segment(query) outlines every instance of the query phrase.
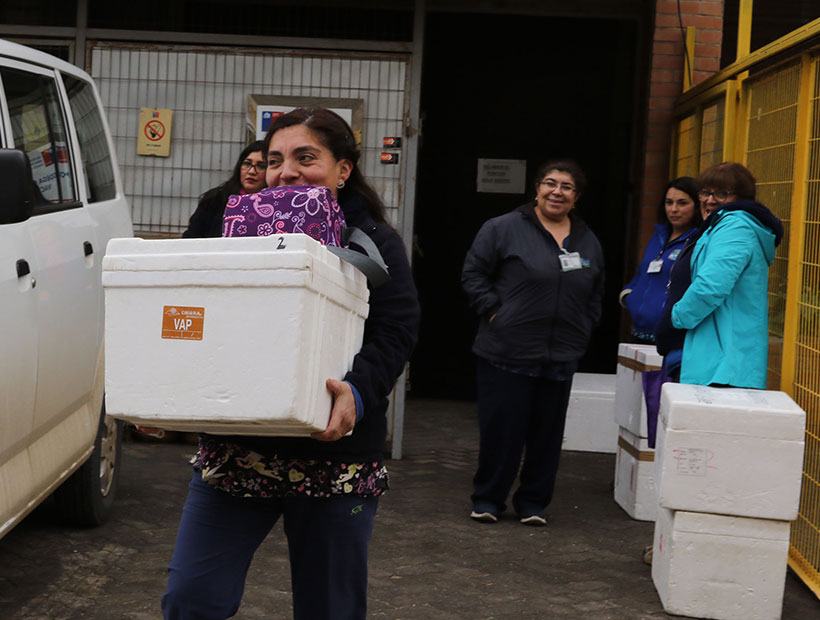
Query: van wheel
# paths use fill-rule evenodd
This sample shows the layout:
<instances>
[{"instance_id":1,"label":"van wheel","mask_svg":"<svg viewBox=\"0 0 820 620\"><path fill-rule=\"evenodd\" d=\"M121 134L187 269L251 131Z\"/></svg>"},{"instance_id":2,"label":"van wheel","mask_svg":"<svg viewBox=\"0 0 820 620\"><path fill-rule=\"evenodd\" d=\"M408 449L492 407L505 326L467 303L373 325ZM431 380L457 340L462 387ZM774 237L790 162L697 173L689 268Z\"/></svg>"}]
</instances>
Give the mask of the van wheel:
<instances>
[{"instance_id":1,"label":"van wheel","mask_svg":"<svg viewBox=\"0 0 820 620\"><path fill-rule=\"evenodd\" d=\"M93 526L103 524L109 516L112 509L118 483L121 461L121 448L123 432L123 423L105 415L104 405L100 418L94 449L87 461L55 492L55 499L62 518L68 523Z\"/></svg>"}]
</instances>

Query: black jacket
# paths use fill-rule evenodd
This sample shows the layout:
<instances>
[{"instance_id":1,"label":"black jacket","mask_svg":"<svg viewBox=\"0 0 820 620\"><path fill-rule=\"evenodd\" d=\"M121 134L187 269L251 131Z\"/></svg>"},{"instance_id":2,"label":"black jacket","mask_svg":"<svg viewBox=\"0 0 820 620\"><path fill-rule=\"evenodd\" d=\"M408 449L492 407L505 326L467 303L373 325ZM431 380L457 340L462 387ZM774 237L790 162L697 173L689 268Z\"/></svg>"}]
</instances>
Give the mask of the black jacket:
<instances>
[{"instance_id":1,"label":"black jacket","mask_svg":"<svg viewBox=\"0 0 820 620\"><path fill-rule=\"evenodd\" d=\"M240 188L233 192L229 187L221 186L210 190L202 195L194 212L190 218L188 228L182 234L182 238L200 238L221 237L224 212L227 201L230 195L240 193Z\"/></svg>"},{"instance_id":2,"label":"black jacket","mask_svg":"<svg viewBox=\"0 0 820 620\"><path fill-rule=\"evenodd\" d=\"M600 320L604 287L604 257L599 241L582 220L571 212L571 232L563 244L567 252L579 252L583 267L577 270L563 271L559 257L562 252L552 235L544 229L534 213L535 202L530 202L509 213L487 221L479 231L466 257L462 277L462 284L471 305L481 319L473 348L475 354L492 362L512 366L528 366L553 362L568 362L580 360L586 350L593 330ZM488 319L495 314L492 324Z\"/></svg>"}]
</instances>

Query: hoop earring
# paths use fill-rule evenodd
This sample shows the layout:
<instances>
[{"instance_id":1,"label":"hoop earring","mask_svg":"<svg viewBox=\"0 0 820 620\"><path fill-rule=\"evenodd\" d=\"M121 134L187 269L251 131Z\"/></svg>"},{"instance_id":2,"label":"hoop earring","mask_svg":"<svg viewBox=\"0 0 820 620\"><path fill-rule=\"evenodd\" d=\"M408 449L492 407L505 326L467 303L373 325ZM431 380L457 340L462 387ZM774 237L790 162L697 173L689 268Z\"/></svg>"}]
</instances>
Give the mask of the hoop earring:
<instances>
[{"instance_id":1,"label":"hoop earring","mask_svg":"<svg viewBox=\"0 0 820 620\"><path fill-rule=\"evenodd\" d=\"M345 181L340 179L337 183L337 189L341 189L344 188L345 184Z\"/></svg>"}]
</instances>

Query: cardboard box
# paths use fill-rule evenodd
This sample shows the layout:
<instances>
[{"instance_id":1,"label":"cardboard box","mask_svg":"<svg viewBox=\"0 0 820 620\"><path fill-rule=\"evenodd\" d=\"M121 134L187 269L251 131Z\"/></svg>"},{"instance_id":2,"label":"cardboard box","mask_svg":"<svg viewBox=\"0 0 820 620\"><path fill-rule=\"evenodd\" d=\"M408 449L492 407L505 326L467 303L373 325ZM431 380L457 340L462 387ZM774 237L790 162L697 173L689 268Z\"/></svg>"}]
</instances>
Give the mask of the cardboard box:
<instances>
[{"instance_id":1,"label":"cardboard box","mask_svg":"<svg viewBox=\"0 0 820 620\"><path fill-rule=\"evenodd\" d=\"M659 508L656 521L652 570L652 578L667 613L722 620L779 620L781 615L789 545L790 522L677 511Z\"/></svg>"},{"instance_id":2,"label":"cardboard box","mask_svg":"<svg viewBox=\"0 0 820 620\"><path fill-rule=\"evenodd\" d=\"M108 414L138 424L176 430L249 435L304 435L326 428L332 401L325 385L326 378L342 379L361 345L369 295L364 275L305 234L282 235L258 238L146 240L117 239L110 241L103 263L106 317L106 405Z\"/></svg>"},{"instance_id":3,"label":"cardboard box","mask_svg":"<svg viewBox=\"0 0 820 620\"><path fill-rule=\"evenodd\" d=\"M638 437L648 437L646 405L644 399L642 378L643 372L660 370L663 358L658 354L654 345L619 343L616 379L615 406L614 412L616 423Z\"/></svg>"},{"instance_id":4,"label":"cardboard box","mask_svg":"<svg viewBox=\"0 0 820 620\"><path fill-rule=\"evenodd\" d=\"M647 439L636 436L622 426L619 430L614 485L614 500L633 518L639 520L654 521L657 505L657 496L654 483L654 461L655 451L648 447Z\"/></svg>"},{"instance_id":5,"label":"cardboard box","mask_svg":"<svg viewBox=\"0 0 820 620\"><path fill-rule=\"evenodd\" d=\"M786 393L751 389L719 388L669 383L663 386L656 449L656 482L660 505L670 509L790 521L796 518L802 477L805 425L805 413Z\"/></svg>"}]
</instances>

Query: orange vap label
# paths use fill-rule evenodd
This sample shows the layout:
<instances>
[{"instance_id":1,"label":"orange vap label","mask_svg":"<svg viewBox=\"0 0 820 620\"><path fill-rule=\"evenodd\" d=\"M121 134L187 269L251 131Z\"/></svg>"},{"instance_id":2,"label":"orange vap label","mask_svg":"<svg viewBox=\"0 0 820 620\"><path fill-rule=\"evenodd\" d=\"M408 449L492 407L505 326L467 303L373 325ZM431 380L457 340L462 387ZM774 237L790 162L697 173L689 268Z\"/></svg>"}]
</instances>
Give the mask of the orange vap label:
<instances>
[{"instance_id":1,"label":"orange vap label","mask_svg":"<svg viewBox=\"0 0 820 620\"><path fill-rule=\"evenodd\" d=\"M168 306L164 306L162 324L162 339L202 340L203 336L204 322L204 308L198 307Z\"/></svg>"}]
</instances>

